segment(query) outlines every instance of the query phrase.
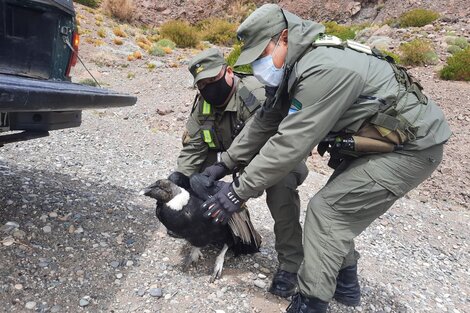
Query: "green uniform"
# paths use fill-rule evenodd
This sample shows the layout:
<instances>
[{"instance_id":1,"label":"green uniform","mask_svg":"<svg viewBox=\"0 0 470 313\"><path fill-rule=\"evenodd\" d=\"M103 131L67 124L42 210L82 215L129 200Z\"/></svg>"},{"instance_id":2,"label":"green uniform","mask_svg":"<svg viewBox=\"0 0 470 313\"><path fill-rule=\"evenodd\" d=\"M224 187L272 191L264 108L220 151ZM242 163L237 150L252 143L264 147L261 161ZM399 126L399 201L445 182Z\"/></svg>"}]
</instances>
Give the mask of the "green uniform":
<instances>
[{"instance_id":1,"label":"green uniform","mask_svg":"<svg viewBox=\"0 0 470 313\"><path fill-rule=\"evenodd\" d=\"M364 155L342 163L328 182L309 202L304 227L304 260L299 271L299 286L303 294L330 302L335 290L337 273L341 268L354 264L357 260L353 240L374 220L389 209L394 202L431 175L441 160L443 145L452 134L439 107L414 89L409 89L399 82L391 65L383 59L345 47L322 46L314 43L324 31L324 26L300 18L283 9L288 28L288 46L286 64L289 75L279 89L274 107L263 107L250 125L243 130L226 153L222 154L222 160L229 168L256 155L240 177L240 185L233 189L241 199L248 199L276 183L318 145L330 133L355 134L369 123L375 122L379 126L389 126L396 121L401 122L399 129L408 135L402 151ZM237 33L243 33L244 22ZM396 109L387 111L387 116L381 114L392 107Z\"/></svg>"},{"instance_id":2,"label":"green uniform","mask_svg":"<svg viewBox=\"0 0 470 313\"><path fill-rule=\"evenodd\" d=\"M236 89L226 107L221 111L213 107L198 96L186 126L186 130L183 136L183 147L177 160L177 171L189 176L195 173L201 172L208 166L214 164L217 160L217 154L228 149L232 143L234 134L238 132L237 127L249 122L250 118L265 100L265 92L263 86L256 78L249 76L236 80ZM276 236L276 248L281 269L291 272L297 272L303 258L302 237L302 230L299 222L300 214L300 202L297 188L305 179L308 174L308 170L305 164L301 159L296 167L292 169L276 184L266 190L268 206L275 221L274 232ZM246 160L245 165L251 160Z\"/></svg>"}]
</instances>

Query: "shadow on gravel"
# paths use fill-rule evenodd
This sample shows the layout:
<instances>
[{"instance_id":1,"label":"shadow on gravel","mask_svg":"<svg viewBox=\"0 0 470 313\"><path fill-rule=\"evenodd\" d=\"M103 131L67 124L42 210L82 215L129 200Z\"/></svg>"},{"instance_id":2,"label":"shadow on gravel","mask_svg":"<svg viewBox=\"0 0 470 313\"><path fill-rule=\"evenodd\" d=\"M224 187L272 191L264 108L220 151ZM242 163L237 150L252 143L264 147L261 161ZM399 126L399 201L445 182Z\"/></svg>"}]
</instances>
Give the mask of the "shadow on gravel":
<instances>
[{"instance_id":1,"label":"shadow on gravel","mask_svg":"<svg viewBox=\"0 0 470 313\"><path fill-rule=\"evenodd\" d=\"M115 294L120 288L120 279L122 275L139 265L139 257L150 243L148 239L158 227L153 208L143 206L136 197L137 191L111 185L104 182L93 182L57 173L22 169L8 163L0 162L0 241L0 301L3 312L24 312L27 307L35 305L36 312L73 312L80 311L80 305L86 307L90 302L90 309L95 312L107 309L110 302L114 300Z\"/></svg>"}]
</instances>

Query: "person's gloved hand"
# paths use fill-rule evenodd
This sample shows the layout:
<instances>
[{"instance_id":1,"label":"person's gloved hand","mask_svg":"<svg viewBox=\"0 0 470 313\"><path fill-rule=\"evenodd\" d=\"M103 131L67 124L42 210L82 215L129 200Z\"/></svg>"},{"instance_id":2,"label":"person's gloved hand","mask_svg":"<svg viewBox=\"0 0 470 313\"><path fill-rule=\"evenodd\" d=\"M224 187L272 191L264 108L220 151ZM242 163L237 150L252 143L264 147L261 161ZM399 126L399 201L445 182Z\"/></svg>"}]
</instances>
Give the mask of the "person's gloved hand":
<instances>
[{"instance_id":1,"label":"person's gloved hand","mask_svg":"<svg viewBox=\"0 0 470 313\"><path fill-rule=\"evenodd\" d=\"M210 187L213 186L214 182L215 181L220 179L230 173L230 171L226 165L222 162L218 162L206 168L201 174L209 178L208 183L207 181L206 187Z\"/></svg>"},{"instance_id":2,"label":"person's gloved hand","mask_svg":"<svg viewBox=\"0 0 470 313\"><path fill-rule=\"evenodd\" d=\"M233 189L232 183L220 182L224 184L220 191L213 196L202 204L202 208L206 210L203 217L213 219L213 223L226 224L232 215L232 214L236 212L241 211L242 205L246 202L238 196Z\"/></svg>"},{"instance_id":3,"label":"person's gloved hand","mask_svg":"<svg viewBox=\"0 0 470 313\"><path fill-rule=\"evenodd\" d=\"M189 177L179 172L175 171L176 172L172 172L168 177L168 180L172 181L174 183L180 187L184 188L185 189L190 189L190 182Z\"/></svg>"}]
</instances>

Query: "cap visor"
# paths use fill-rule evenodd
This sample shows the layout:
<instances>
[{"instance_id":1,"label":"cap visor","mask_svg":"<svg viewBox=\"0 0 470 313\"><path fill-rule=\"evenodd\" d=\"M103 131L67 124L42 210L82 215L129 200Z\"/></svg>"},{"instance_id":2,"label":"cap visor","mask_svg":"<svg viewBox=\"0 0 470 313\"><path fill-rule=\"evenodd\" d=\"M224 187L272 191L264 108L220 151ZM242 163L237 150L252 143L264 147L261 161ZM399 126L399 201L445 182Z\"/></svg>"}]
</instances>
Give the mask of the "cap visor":
<instances>
[{"instance_id":1,"label":"cap visor","mask_svg":"<svg viewBox=\"0 0 470 313\"><path fill-rule=\"evenodd\" d=\"M243 47L241 53L234 66L235 67L237 66L249 64L256 60L262 53L265 49L271 40L271 38L267 38L256 46L243 50Z\"/></svg>"},{"instance_id":2,"label":"cap visor","mask_svg":"<svg viewBox=\"0 0 470 313\"><path fill-rule=\"evenodd\" d=\"M201 71L195 78L193 83L194 87L197 83L199 81L206 78L211 78L216 76L219 74L223 67L223 65L219 65L219 66L206 70Z\"/></svg>"}]
</instances>

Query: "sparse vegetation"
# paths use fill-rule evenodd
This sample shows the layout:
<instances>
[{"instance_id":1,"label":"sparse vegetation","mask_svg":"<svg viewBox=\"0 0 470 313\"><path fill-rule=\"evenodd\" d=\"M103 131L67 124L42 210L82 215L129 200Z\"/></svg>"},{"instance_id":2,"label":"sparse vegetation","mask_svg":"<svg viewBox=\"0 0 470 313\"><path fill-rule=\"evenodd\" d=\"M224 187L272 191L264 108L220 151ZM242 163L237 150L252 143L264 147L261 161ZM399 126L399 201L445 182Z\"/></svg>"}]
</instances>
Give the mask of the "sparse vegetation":
<instances>
[{"instance_id":1,"label":"sparse vegetation","mask_svg":"<svg viewBox=\"0 0 470 313\"><path fill-rule=\"evenodd\" d=\"M416 39L410 42L402 44L399 48L401 52L401 63L405 65L411 65L420 66L428 64L436 64L438 60L437 55L430 41L421 39Z\"/></svg>"},{"instance_id":2,"label":"sparse vegetation","mask_svg":"<svg viewBox=\"0 0 470 313\"><path fill-rule=\"evenodd\" d=\"M100 2L99 0L75 0L73 1L83 5L88 6L86 7L97 8L99 6Z\"/></svg>"},{"instance_id":3,"label":"sparse vegetation","mask_svg":"<svg viewBox=\"0 0 470 313\"><path fill-rule=\"evenodd\" d=\"M228 65L233 67L236 62L236 61L240 55L241 51L241 45L236 43L233 47L232 51L230 53L226 58L227 63ZM253 73L252 68L250 64L246 65L244 65L236 67L236 71L249 74Z\"/></svg>"},{"instance_id":4,"label":"sparse vegetation","mask_svg":"<svg viewBox=\"0 0 470 313\"><path fill-rule=\"evenodd\" d=\"M96 81L95 80L90 78L85 78L87 79L83 79L79 81L79 84L91 86L96 87L97 85Z\"/></svg>"},{"instance_id":5,"label":"sparse vegetation","mask_svg":"<svg viewBox=\"0 0 470 313\"><path fill-rule=\"evenodd\" d=\"M103 0L102 5L103 10L107 13L116 18L120 20L127 21L132 21L134 17L134 12L135 8L133 0Z\"/></svg>"},{"instance_id":6,"label":"sparse vegetation","mask_svg":"<svg viewBox=\"0 0 470 313\"><path fill-rule=\"evenodd\" d=\"M425 25L429 24L436 20L439 16L438 13L431 10L421 9L415 9L407 12L400 16L399 23L400 27L421 27Z\"/></svg>"},{"instance_id":7,"label":"sparse vegetation","mask_svg":"<svg viewBox=\"0 0 470 313\"><path fill-rule=\"evenodd\" d=\"M123 37L123 38L127 37L127 35L121 27L117 26L118 27L114 27L113 30L114 35L115 35L119 37Z\"/></svg>"},{"instance_id":8,"label":"sparse vegetation","mask_svg":"<svg viewBox=\"0 0 470 313\"><path fill-rule=\"evenodd\" d=\"M226 20L222 19L215 18L211 18L202 21L198 23L198 27L200 30L202 35L202 39L218 45L230 46L234 44L236 40L236 33L237 25Z\"/></svg>"},{"instance_id":9,"label":"sparse vegetation","mask_svg":"<svg viewBox=\"0 0 470 313\"><path fill-rule=\"evenodd\" d=\"M445 80L455 80L470 81L470 47L468 47L461 51L456 53L452 56L447 59L447 63L445 67L438 73L440 77Z\"/></svg>"},{"instance_id":10,"label":"sparse vegetation","mask_svg":"<svg viewBox=\"0 0 470 313\"><path fill-rule=\"evenodd\" d=\"M147 63L147 68L150 70L152 70L156 68L156 64L154 63Z\"/></svg>"},{"instance_id":11,"label":"sparse vegetation","mask_svg":"<svg viewBox=\"0 0 470 313\"><path fill-rule=\"evenodd\" d=\"M161 26L160 31L160 35L164 38L169 39L176 43L177 46L183 48L194 47L198 44L199 40L199 35L197 29L189 24L188 22L179 20L174 20L165 23Z\"/></svg>"},{"instance_id":12,"label":"sparse vegetation","mask_svg":"<svg viewBox=\"0 0 470 313\"><path fill-rule=\"evenodd\" d=\"M121 45L123 44L123 40L119 38L114 38L113 42L115 42L113 43L117 45Z\"/></svg>"},{"instance_id":13,"label":"sparse vegetation","mask_svg":"<svg viewBox=\"0 0 470 313\"><path fill-rule=\"evenodd\" d=\"M256 4L248 0L235 0L231 5L228 10L229 14L230 17L233 22L240 22L244 20L257 8Z\"/></svg>"},{"instance_id":14,"label":"sparse vegetation","mask_svg":"<svg viewBox=\"0 0 470 313\"><path fill-rule=\"evenodd\" d=\"M168 39L161 39L155 44L163 48L167 48L174 49L176 47L176 43Z\"/></svg>"},{"instance_id":15,"label":"sparse vegetation","mask_svg":"<svg viewBox=\"0 0 470 313\"><path fill-rule=\"evenodd\" d=\"M106 30L103 28L101 28L97 30L97 33L99 37L104 38L106 37Z\"/></svg>"},{"instance_id":16,"label":"sparse vegetation","mask_svg":"<svg viewBox=\"0 0 470 313\"><path fill-rule=\"evenodd\" d=\"M153 44L148 51L149 54L155 56L164 56L165 54L165 53L162 48L163 47L158 46L157 44Z\"/></svg>"},{"instance_id":17,"label":"sparse vegetation","mask_svg":"<svg viewBox=\"0 0 470 313\"><path fill-rule=\"evenodd\" d=\"M135 78L135 73L131 72L130 71L127 75L128 80L129 79L131 79Z\"/></svg>"},{"instance_id":18,"label":"sparse vegetation","mask_svg":"<svg viewBox=\"0 0 470 313\"><path fill-rule=\"evenodd\" d=\"M324 22L323 24L325 27L325 32L326 34L335 36L341 38L342 40L353 39L355 38L355 31L350 27L342 25L340 25L333 21L328 21L330 22Z\"/></svg>"}]
</instances>

